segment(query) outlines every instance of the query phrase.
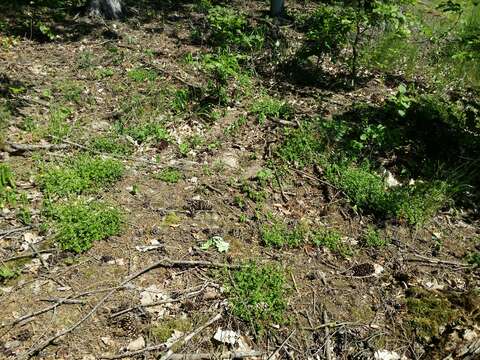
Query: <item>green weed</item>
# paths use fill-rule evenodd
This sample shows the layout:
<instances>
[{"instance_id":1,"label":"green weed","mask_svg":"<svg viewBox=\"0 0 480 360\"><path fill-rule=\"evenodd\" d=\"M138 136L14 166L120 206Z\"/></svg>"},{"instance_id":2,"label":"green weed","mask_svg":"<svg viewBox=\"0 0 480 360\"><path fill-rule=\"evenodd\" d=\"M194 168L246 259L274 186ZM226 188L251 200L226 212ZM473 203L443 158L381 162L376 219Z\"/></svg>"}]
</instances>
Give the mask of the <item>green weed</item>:
<instances>
[{"instance_id":1,"label":"green weed","mask_svg":"<svg viewBox=\"0 0 480 360\"><path fill-rule=\"evenodd\" d=\"M39 183L42 190L45 194L50 195L64 196L71 194L79 194L97 190L117 180L123 175L124 167L119 161L111 159L104 159L87 155L80 155L62 166L56 165L48 165L39 177Z\"/></svg>"},{"instance_id":2,"label":"green weed","mask_svg":"<svg viewBox=\"0 0 480 360\"><path fill-rule=\"evenodd\" d=\"M345 165L333 164L325 168L325 177L335 186L342 190L349 198L353 206L361 210L371 211L378 214L386 212L391 213L391 209L392 205L389 200L384 179L375 173L366 165L358 167L354 165Z\"/></svg>"},{"instance_id":3,"label":"green weed","mask_svg":"<svg viewBox=\"0 0 480 360\"><path fill-rule=\"evenodd\" d=\"M5 265L1 265L0 268L0 283L4 282L10 279L17 277L19 274L19 272L15 270L14 270L9 267Z\"/></svg>"},{"instance_id":4,"label":"green weed","mask_svg":"<svg viewBox=\"0 0 480 360\"><path fill-rule=\"evenodd\" d=\"M142 68L137 68L129 71L128 70L127 76L131 79L135 81L140 82L151 81L149 82L155 81L157 77L157 73L153 70Z\"/></svg>"},{"instance_id":5,"label":"green weed","mask_svg":"<svg viewBox=\"0 0 480 360\"><path fill-rule=\"evenodd\" d=\"M249 28L246 16L235 9L219 6L209 8L207 19L210 29L210 40L213 44L225 47L232 46L238 46L247 49L259 49L263 44L263 38L259 32L254 32Z\"/></svg>"},{"instance_id":6,"label":"green weed","mask_svg":"<svg viewBox=\"0 0 480 360\"><path fill-rule=\"evenodd\" d=\"M165 182L172 184L176 183L183 178L183 174L178 170L173 168L167 168L163 170L157 175L157 178Z\"/></svg>"},{"instance_id":7,"label":"green weed","mask_svg":"<svg viewBox=\"0 0 480 360\"><path fill-rule=\"evenodd\" d=\"M324 147L313 124L305 123L296 129L288 128L284 130L284 140L282 144L275 152L277 157L285 162L301 168L318 162L321 158Z\"/></svg>"},{"instance_id":8,"label":"green weed","mask_svg":"<svg viewBox=\"0 0 480 360\"><path fill-rule=\"evenodd\" d=\"M132 144L112 134L109 135L101 136L93 138L89 143L89 147L93 150L100 152L113 154L118 155L130 155L133 151Z\"/></svg>"},{"instance_id":9,"label":"green weed","mask_svg":"<svg viewBox=\"0 0 480 360\"><path fill-rule=\"evenodd\" d=\"M68 107L55 107L50 109L50 114L46 128L39 129L41 135L47 137L52 135L52 142L57 142L61 139L69 135L71 131L71 128L67 121L68 118L73 114L73 110Z\"/></svg>"},{"instance_id":10,"label":"green weed","mask_svg":"<svg viewBox=\"0 0 480 360\"><path fill-rule=\"evenodd\" d=\"M261 231L261 235L262 243L267 246L275 247L279 248L284 247L297 247L301 245L305 240L306 235L306 231L300 225L290 228L284 223L278 220L276 220L273 224L267 225L262 226Z\"/></svg>"},{"instance_id":11,"label":"green weed","mask_svg":"<svg viewBox=\"0 0 480 360\"><path fill-rule=\"evenodd\" d=\"M258 122L262 124L269 118L275 118L286 119L290 118L293 114L293 108L285 101L280 100L269 96L263 96L255 101L252 105L250 111L257 116Z\"/></svg>"},{"instance_id":12,"label":"green weed","mask_svg":"<svg viewBox=\"0 0 480 360\"><path fill-rule=\"evenodd\" d=\"M379 230L372 226L369 226L366 231L364 237L364 242L366 246L378 248L379 247L383 247L388 244L387 240L382 236Z\"/></svg>"},{"instance_id":13,"label":"green weed","mask_svg":"<svg viewBox=\"0 0 480 360\"><path fill-rule=\"evenodd\" d=\"M273 323L281 323L285 322L285 311L287 307L287 301L288 291L285 276L283 270L275 265L258 265L254 262L250 262L243 268L232 273L231 280L227 290L231 310L234 315L251 324L258 330L262 330L267 325Z\"/></svg>"},{"instance_id":14,"label":"green weed","mask_svg":"<svg viewBox=\"0 0 480 360\"><path fill-rule=\"evenodd\" d=\"M351 249L347 245L342 242L342 234L334 229L322 228L314 231L312 235L312 242L317 246L328 248L330 251L338 253L343 256L351 255Z\"/></svg>"},{"instance_id":15,"label":"green weed","mask_svg":"<svg viewBox=\"0 0 480 360\"><path fill-rule=\"evenodd\" d=\"M105 204L100 202L88 202L81 200L77 200L63 204L53 206L49 211L49 215L53 222L55 231L55 239L59 244L62 249L80 253L86 251L92 247L94 241L99 241L120 233L122 225L122 217L120 211Z\"/></svg>"},{"instance_id":16,"label":"green weed","mask_svg":"<svg viewBox=\"0 0 480 360\"><path fill-rule=\"evenodd\" d=\"M146 122L146 123L134 125L127 127L121 132L130 136L139 143L143 143L149 140L154 140L155 142L166 141L170 141L170 136L167 129L163 125L159 123L153 122Z\"/></svg>"},{"instance_id":17,"label":"green weed","mask_svg":"<svg viewBox=\"0 0 480 360\"><path fill-rule=\"evenodd\" d=\"M15 184L15 180L13 172L8 164L0 164L0 208L6 205L14 205L17 198L15 188L16 188Z\"/></svg>"}]
</instances>

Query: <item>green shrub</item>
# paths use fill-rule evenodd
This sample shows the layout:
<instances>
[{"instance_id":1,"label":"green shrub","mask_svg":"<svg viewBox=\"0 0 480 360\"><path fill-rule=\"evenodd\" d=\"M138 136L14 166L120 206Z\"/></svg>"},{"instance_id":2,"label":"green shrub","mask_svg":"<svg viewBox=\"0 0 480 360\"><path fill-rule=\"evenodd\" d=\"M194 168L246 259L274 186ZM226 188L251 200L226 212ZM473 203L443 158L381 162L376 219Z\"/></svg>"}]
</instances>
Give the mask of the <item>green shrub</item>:
<instances>
[{"instance_id":1,"label":"green shrub","mask_svg":"<svg viewBox=\"0 0 480 360\"><path fill-rule=\"evenodd\" d=\"M382 247L388 244L387 240L383 237L382 236L379 230L372 226L369 226L366 231L364 237L364 242L366 246L371 247Z\"/></svg>"},{"instance_id":2,"label":"green shrub","mask_svg":"<svg viewBox=\"0 0 480 360\"><path fill-rule=\"evenodd\" d=\"M170 141L170 136L167 129L160 123L152 122L148 122L141 124L133 125L125 128L122 132L132 137L132 138L140 143L143 143L147 141L152 139L157 142L164 141Z\"/></svg>"},{"instance_id":3,"label":"green shrub","mask_svg":"<svg viewBox=\"0 0 480 360\"><path fill-rule=\"evenodd\" d=\"M296 226L290 230L287 225L280 221L276 221L270 225L266 225L262 226L261 233L261 238L264 245L279 248L287 246L288 247L297 247L301 245L304 241L305 237L305 230L300 226Z\"/></svg>"},{"instance_id":4,"label":"green shrub","mask_svg":"<svg viewBox=\"0 0 480 360\"><path fill-rule=\"evenodd\" d=\"M159 179L165 182L173 184L176 183L183 178L183 177L182 173L178 170L173 168L167 168L165 169L164 169L157 175L158 179Z\"/></svg>"},{"instance_id":5,"label":"green shrub","mask_svg":"<svg viewBox=\"0 0 480 360\"><path fill-rule=\"evenodd\" d=\"M128 142L112 134L109 135L101 136L93 138L89 145L91 149L100 152L113 154L118 155L128 155L133 152L132 145Z\"/></svg>"},{"instance_id":6,"label":"green shrub","mask_svg":"<svg viewBox=\"0 0 480 360\"><path fill-rule=\"evenodd\" d=\"M111 236L117 235L121 232L122 218L118 210L100 202L88 202L81 200L76 200L64 204L52 206L49 215L53 221L55 232L55 239L62 249L81 253L91 248L94 241L103 240Z\"/></svg>"},{"instance_id":7,"label":"green shrub","mask_svg":"<svg viewBox=\"0 0 480 360\"><path fill-rule=\"evenodd\" d=\"M317 9L313 14L304 20L304 26L307 30L306 35L306 40L299 53L300 57L305 58L314 55L321 59L326 55L330 56L335 60L346 46L350 40L355 25L353 12L349 9L336 7L322 6Z\"/></svg>"},{"instance_id":8,"label":"green shrub","mask_svg":"<svg viewBox=\"0 0 480 360\"><path fill-rule=\"evenodd\" d=\"M209 9L207 17L208 24L211 32L210 39L213 44L222 46L224 47L233 45L248 49L259 48L263 45L263 38L259 35L249 29L247 20L244 14L235 9L220 6L216 6Z\"/></svg>"},{"instance_id":9,"label":"green shrub","mask_svg":"<svg viewBox=\"0 0 480 360\"><path fill-rule=\"evenodd\" d=\"M154 81L157 77L157 73L153 70L142 68L136 68L136 69L129 70L127 74L129 78L135 81L140 82L150 81L150 82Z\"/></svg>"},{"instance_id":10,"label":"green shrub","mask_svg":"<svg viewBox=\"0 0 480 360\"><path fill-rule=\"evenodd\" d=\"M71 194L79 194L98 189L112 183L120 178L124 171L124 167L119 161L111 159L103 159L100 157L94 157L87 155L81 155L74 158L68 163L62 166L54 165L47 166L43 174L39 176L39 183L42 190L45 194L50 195L64 196Z\"/></svg>"},{"instance_id":11,"label":"green shrub","mask_svg":"<svg viewBox=\"0 0 480 360\"><path fill-rule=\"evenodd\" d=\"M260 123L264 123L267 118L277 118L286 119L290 118L293 114L293 110L291 106L286 101L282 101L272 97L267 96L263 96L255 101L252 105L251 112L256 115Z\"/></svg>"},{"instance_id":12,"label":"green shrub","mask_svg":"<svg viewBox=\"0 0 480 360\"><path fill-rule=\"evenodd\" d=\"M391 213L391 205L389 201L389 196L386 190L386 185L384 179L371 170L366 164L360 167L350 164L334 164L326 167L325 176L332 184L340 189L347 195L353 206L361 210L371 211L378 214L385 213Z\"/></svg>"},{"instance_id":13,"label":"green shrub","mask_svg":"<svg viewBox=\"0 0 480 360\"><path fill-rule=\"evenodd\" d=\"M246 266L239 270L234 272L231 277L231 282L227 290L231 310L234 315L254 326L257 330L261 330L264 326L273 323L283 323L285 320L285 311L287 307L287 297L288 293L285 276L281 268L275 265L258 265L253 262L249 262Z\"/></svg>"},{"instance_id":14,"label":"green shrub","mask_svg":"<svg viewBox=\"0 0 480 360\"><path fill-rule=\"evenodd\" d=\"M319 229L313 232L312 237L312 242L317 246L327 247L330 251L336 252L344 256L351 254L351 250L347 245L342 242L342 236L339 232L334 229L322 228L324 229Z\"/></svg>"}]
</instances>

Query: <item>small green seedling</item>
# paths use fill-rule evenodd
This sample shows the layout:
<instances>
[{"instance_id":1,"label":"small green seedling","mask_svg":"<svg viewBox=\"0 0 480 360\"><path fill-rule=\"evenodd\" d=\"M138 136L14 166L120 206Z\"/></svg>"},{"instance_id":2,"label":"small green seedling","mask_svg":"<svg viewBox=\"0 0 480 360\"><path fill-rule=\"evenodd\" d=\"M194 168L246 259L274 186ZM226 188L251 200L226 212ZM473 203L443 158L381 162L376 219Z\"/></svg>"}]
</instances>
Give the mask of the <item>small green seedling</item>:
<instances>
[{"instance_id":1,"label":"small green seedling","mask_svg":"<svg viewBox=\"0 0 480 360\"><path fill-rule=\"evenodd\" d=\"M217 250L217 251L221 253L225 253L228 252L230 245L229 243L225 241L222 237L218 236L214 236L204 243L201 247L202 250L207 250L211 247L214 246Z\"/></svg>"},{"instance_id":2,"label":"small green seedling","mask_svg":"<svg viewBox=\"0 0 480 360\"><path fill-rule=\"evenodd\" d=\"M379 230L372 226L369 226L366 231L365 235L364 236L365 245L369 247L383 247L388 244L387 240L383 237L382 236Z\"/></svg>"}]
</instances>

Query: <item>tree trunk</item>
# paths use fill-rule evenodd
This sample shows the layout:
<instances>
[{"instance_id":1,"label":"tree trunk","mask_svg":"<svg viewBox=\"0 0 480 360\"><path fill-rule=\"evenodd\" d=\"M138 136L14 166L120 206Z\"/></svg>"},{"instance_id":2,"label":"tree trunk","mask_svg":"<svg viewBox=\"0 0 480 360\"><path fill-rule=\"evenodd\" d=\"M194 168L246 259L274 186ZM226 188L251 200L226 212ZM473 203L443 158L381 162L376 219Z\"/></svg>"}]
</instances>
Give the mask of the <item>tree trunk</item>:
<instances>
[{"instance_id":1,"label":"tree trunk","mask_svg":"<svg viewBox=\"0 0 480 360\"><path fill-rule=\"evenodd\" d=\"M270 12L272 17L277 17L281 15L283 13L284 9L284 0L271 0L270 3Z\"/></svg>"},{"instance_id":2,"label":"tree trunk","mask_svg":"<svg viewBox=\"0 0 480 360\"><path fill-rule=\"evenodd\" d=\"M119 19L122 15L122 5L121 0L91 0L90 5L89 12L91 16L97 16L102 17L108 19Z\"/></svg>"}]
</instances>

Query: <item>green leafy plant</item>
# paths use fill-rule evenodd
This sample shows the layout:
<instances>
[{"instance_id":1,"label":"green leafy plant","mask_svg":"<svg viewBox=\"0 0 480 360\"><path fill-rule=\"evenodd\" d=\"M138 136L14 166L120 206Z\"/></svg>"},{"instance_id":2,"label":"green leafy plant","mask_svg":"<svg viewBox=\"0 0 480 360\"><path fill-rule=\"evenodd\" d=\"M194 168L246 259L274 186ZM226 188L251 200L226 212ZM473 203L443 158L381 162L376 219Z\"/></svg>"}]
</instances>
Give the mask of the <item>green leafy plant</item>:
<instances>
[{"instance_id":1,"label":"green leafy plant","mask_svg":"<svg viewBox=\"0 0 480 360\"><path fill-rule=\"evenodd\" d=\"M19 273L18 271L14 270L9 267L5 265L1 265L0 268L0 282L4 282L10 279L17 277Z\"/></svg>"},{"instance_id":2,"label":"green leafy plant","mask_svg":"<svg viewBox=\"0 0 480 360\"><path fill-rule=\"evenodd\" d=\"M236 316L249 323L257 330L261 330L267 325L273 323L281 323L285 322L285 311L287 308L287 302L288 290L284 273L282 269L275 265L258 265L254 262L249 262L239 270L232 273L231 278L231 282L228 287L227 291L229 298L231 312Z\"/></svg>"},{"instance_id":3,"label":"green leafy plant","mask_svg":"<svg viewBox=\"0 0 480 360\"><path fill-rule=\"evenodd\" d=\"M152 122L145 122L147 123L138 124L127 127L121 132L130 136L139 143L143 143L152 138L155 142L166 141L170 141L170 136L167 129L160 123Z\"/></svg>"},{"instance_id":4,"label":"green leafy plant","mask_svg":"<svg viewBox=\"0 0 480 360\"><path fill-rule=\"evenodd\" d=\"M272 224L263 225L261 229L261 238L264 245L278 248L285 247L297 247L301 245L305 240L306 235L306 231L300 224L290 229L286 224L279 220L275 220Z\"/></svg>"},{"instance_id":5,"label":"green leafy plant","mask_svg":"<svg viewBox=\"0 0 480 360\"><path fill-rule=\"evenodd\" d=\"M364 235L364 241L366 246L378 248L379 247L383 247L388 244L387 240L383 237L382 236L379 230L372 226L369 226L366 231Z\"/></svg>"},{"instance_id":6,"label":"green leafy plant","mask_svg":"<svg viewBox=\"0 0 480 360\"><path fill-rule=\"evenodd\" d=\"M98 202L87 202L83 200L76 200L67 203L53 206L49 209L49 217L52 219L55 231L55 239L62 249L80 253L86 251L92 247L94 241L99 241L120 233L122 226L122 217L120 211L104 203Z\"/></svg>"},{"instance_id":7,"label":"green leafy plant","mask_svg":"<svg viewBox=\"0 0 480 360\"><path fill-rule=\"evenodd\" d=\"M231 8L219 6L214 6L209 9L207 17L208 24L211 32L210 39L214 44L224 46L239 46L247 49L260 48L263 43L263 38L260 34L250 30L245 16L237 10Z\"/></svg>"},{"instance_id":8,"label":"green leafy plant","mask_svg":"<svg viewBox=\"0 0 480 360\"><path fill-rule=\"evenodd\" d=\"M45 194L50 195L64 196L71 194L79 194L97 190L117 180L123 175L124 167L119 161L111 159L103 159L97 156L83 155L74 158L68 163L62 166L56 165L49 165L39 177L39 183L42 190Z\"/></svg>"},{"instance_id":9,"label":"green leafy plant","mask_svg":"<svg viewBox=\"0 0 480 360\"><path fill-rule=\"evenodd\" d=\"M14 205L16 201L15 180L14 175L9 165L1 163L0 166L0 208L8 204Z\"/></svg>"},{"instance_id":10,"label":"green leafy plant","mask_svg":"<svg viewBox=\"0 0 480 360\"><path fill-rule=\"evenodd\" d=\"M178 170L174 168L166 168L161 171L157 176L157 178L165 182L173 184L176 183L183 178L183 174Z\"/></svg>"},{"instance_id":11,"label":"green leafy plant","mask_svg":"<svg viewBox=\"0 0 480 360\"><path fill-rule=\"evenodd\" d=\"M96 151L101 152L119 155L130 155L133 151L132 144L122 139L114 134L109 134L111 135L99 136L94 138L90 141L89 146L91 149Z\"/></svg>"},{"instance_id":12,"label":"green leafy plant","mask_svg":"<svg viewBox=\"0 0 480 360\"><path fill-rule=\"evenodd\" d=\"M339 253L343 256L351 255L351 250L347 245L342 242L342 234L334 229L322 228L314 231L312 235L312 242L317 246L327 247L330 251Z\"/></svg>"},{"instance_id":13,"label":"green leafy plant","mask_svg":"<svg viewBox=\"0 0 480 360\"><path fill-rule=\"evenodd\" d=\"M140 82L151 81L149 82L155 81L157 77L157 73L153 70L142 68L136 68L131 70L127 72L127 74L129 78L135 81Z\"/></svg>"},{"instance_id":14,"label":"green leafy plant","mask_svg":"<svg viewBox=\"0 0 480 360\"><path fill-rule=\"evenodd\" d=\"M271 97L267 96L263 96L255 101L252 105L251 112L257 116L258 121L262 124L269 118L288 119L293 115L293 110L291 106L286 101L282 101L278 99Z\"/></svg>"}]
</instances>

